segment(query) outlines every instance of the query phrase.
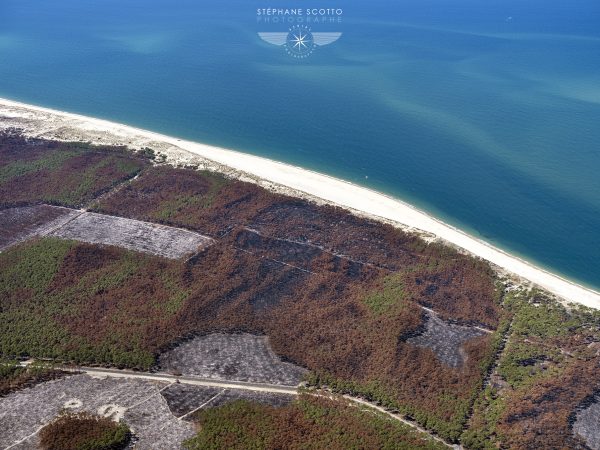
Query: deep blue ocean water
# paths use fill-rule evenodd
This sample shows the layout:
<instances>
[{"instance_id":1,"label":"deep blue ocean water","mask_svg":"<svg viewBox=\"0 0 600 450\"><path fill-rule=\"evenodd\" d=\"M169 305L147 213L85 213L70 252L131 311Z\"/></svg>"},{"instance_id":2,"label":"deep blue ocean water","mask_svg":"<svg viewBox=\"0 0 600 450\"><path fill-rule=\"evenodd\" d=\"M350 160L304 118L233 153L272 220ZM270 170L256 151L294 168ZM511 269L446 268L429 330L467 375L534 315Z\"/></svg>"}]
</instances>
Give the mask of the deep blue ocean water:
<instances>
[{"instance_id":1,"label":"deep blue ocean water","mask_svg":"<svg viewBox=\"0 0 600 450\"><path fill-rule=\"evenodd\" d=\"M0 96L122 122L168 134L266 156L330 174L397 196L494 244L587 285L600 289L600 3L596 0L454 0L295 2L226 1L54 0L0 0ZM312 31L343 32L339 41L318 48L306 59L294 59L281 48L260 40L257 31L287 31L288 24L257 22L257 9L275 6L293 8L342 8L342 23L311 23Z\"/></svg>"}]
</instances>

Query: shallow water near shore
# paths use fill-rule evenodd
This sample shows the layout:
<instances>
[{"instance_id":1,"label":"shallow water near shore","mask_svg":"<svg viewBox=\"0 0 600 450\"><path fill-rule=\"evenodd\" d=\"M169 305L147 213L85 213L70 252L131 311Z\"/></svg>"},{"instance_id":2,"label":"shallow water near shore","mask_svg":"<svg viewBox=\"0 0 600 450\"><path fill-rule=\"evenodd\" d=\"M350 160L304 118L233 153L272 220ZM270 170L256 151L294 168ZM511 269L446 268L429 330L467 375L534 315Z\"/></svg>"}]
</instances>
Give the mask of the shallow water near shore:
<instances>
[{"instance_id":1,"label":"shallow water near shore","mask_svg":"<svg viewBox=\"0 0 600 450\"><path fill-rule=\"evenodd\" d=\"M168 2L106 1L91 5L72 0L52 2L7 0L0 5L0 96L43 106L100 117L196 141L241 150L337 176L401 198L493 244L596 289L600 287L600 60L600 6L591 1L579 2L576 10L566 2L510 2L484 8L463 0L449 10L445 2L399 2L393 9L381 3L344 2L343 23L321 28L344 33L337 42L316 49L310 57L299 62L257 36L256 8L268 6L255 2L182 2L176 9Z\"/></svg>"}]
</instances>

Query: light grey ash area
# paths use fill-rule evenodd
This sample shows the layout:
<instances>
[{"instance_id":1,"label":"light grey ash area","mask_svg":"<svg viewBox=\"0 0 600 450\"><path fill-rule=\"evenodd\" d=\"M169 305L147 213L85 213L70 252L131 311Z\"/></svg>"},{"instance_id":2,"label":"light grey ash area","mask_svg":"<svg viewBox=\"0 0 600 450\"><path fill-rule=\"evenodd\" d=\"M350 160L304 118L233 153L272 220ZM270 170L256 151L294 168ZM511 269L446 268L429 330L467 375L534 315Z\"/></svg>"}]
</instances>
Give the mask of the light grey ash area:
<instances>
[{"instance_id":1,"label":"light grey ash area","mask_svg":"<svg viewBox=\"0 0 600 450\"><path fill-rule=\"evenodd\" d=\"M213 243L212 239L191 231L130 219L88 212L85 212L58 229L52 232L51 236L97 244L113 245L133 250L175 259L192 254Z\"/></svg>"},{"instance_id":2,"label":"light grey ash area","mask_svg":"<svg viewBox=\"0 0 600 450\"><path fill-rule=\"evenodd\" d=\"M446 322L437 316L434 312L426 311L426 321L425 328L422 333L417 336L407 339L407 342L416 346L426 348L430 348L443 363L451 367L456 368L460 367L466 362L466 355L462 348L463 343L486 334L486 332L478 328L453 324Z\"/></svg>"},{"instance_id":3,"label":"light grey ash area","mask_svg":"<svg viewBox=\"0 0 600 450\"><path fill-rule=\"evenodd\" d=\"M169 384L142 380L106 378L106 379L93 378L87 375L76 375L40 384L33 387L18 391L0 399L0 448L22 449L37 449L39 429L50 421L64 408L74 411L86 411L124 420L132 430L137 438L136 448L155 450L180 449L182 441L194 435L194 429L191 424L178 420L171 412L161 392Z\"/></svg>"},{"instance_id":4,"label":"light grey ash area","mask_svg":"<svg viewBox=\"0 0 600 450\"><path fill-rule=\"evenodd\" d=\"M46 205L36 205L32 206L17 207L0 210L0 251L3 251L16 244L37 236L43 236L62 226L69 221L81 214L81 211L61 207Z\"/></svg>"},{"instance_id":5,"label":"light grey ash area","mask_svg":"<svg viewBox=\"0 0 600 450\"><path fill-rule=\"evenodd\" d=\"M593 403L577 412L575 421L573 425L573 432L586 442L588 447L593 450L600 450L600 394L595 396Z\"/></svg>"},{"instance_id":6,"label":"light grey ash area","mask_svg":"<svg viewBox=\"0 0 600 450\"><path fill-rule=\"evenodd\" d=\"M161 370L193 376L222 380L255 382L282 385L295 386L299 384L307 370L294 364L284 362L271 350L266 337L247 334L232 334L215 333L194 338L159 356L159 366Z\"/></svg>"},{"instance_id":7,"label":"light grey ash area","mask_svg":"<svg viewBox=\"0 0 600 450\"><path fill-rule=\"evenodd\" d=\"M43 236L51 236L96 244L112 245L174 259L193 254L213 243L212 239L197 233L182 229L130 219L47 205L36 205L0 210L0 252L12 246L31 238Z\"/></svg>"}]
</instances>

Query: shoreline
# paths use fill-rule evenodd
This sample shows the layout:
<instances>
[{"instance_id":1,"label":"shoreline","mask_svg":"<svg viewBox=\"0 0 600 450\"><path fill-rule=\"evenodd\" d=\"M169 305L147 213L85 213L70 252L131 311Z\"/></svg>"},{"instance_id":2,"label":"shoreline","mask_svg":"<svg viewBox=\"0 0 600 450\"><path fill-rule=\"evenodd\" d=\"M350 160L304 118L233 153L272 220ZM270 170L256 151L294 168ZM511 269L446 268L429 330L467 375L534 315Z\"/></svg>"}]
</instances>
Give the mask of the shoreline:
<instances>
[{"instance_id":1,"label":"shoreline","mask_svg":"<svg viewBox=\"0 0 600 450\"><path fill-rule=\"evenodd\" d=\"M600 293L571 281L509 253L440 220L399 199L331 176L288 164L232 150L185 140L138 128L105 120L0 98L0 130L13 126L22 128L25 135L50 139L87 141L98 144L120 144L135 148L148 146L167 156L167 162L199 164L207 168L278 190L293 196L307 198L339 206L364 216L393 224L405 230L433 236L468 253L481 258L519 278L526 280L567 301L600 309Z\"/></svg>"}]
</instances>

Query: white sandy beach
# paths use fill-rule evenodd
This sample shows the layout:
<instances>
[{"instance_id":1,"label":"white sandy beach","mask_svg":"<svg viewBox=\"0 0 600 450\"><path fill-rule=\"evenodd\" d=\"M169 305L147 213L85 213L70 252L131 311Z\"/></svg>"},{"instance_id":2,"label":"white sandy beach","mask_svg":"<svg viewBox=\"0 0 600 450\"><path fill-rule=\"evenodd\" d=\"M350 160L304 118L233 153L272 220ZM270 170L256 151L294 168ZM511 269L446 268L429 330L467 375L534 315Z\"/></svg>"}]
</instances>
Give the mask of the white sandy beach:
<instances>
[{"instance_id":1,"label":"white sandy beach","mask_svg":"<svg viewBox=\"0 0 600 450\"><path fill-rule=\"evenodd\" d=\"M408 228L430 233L492 263L500 268L532 283L569 302L573 302L600 309L600 293L574 283L542 269L438 220L406 203L375 191L325 175L264 158L226 149L188 141L108 121L25 104L0 98L0 128L20 127L26 135L67 140L80 140L108 144L123 144L136 148L148 146L168 155L168 162L194 163L262 184L281 189L292 195L315 198Z\"/></svg>"}]
</instances>

